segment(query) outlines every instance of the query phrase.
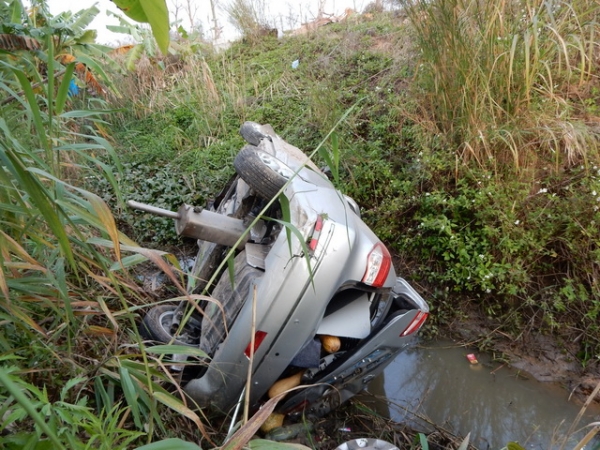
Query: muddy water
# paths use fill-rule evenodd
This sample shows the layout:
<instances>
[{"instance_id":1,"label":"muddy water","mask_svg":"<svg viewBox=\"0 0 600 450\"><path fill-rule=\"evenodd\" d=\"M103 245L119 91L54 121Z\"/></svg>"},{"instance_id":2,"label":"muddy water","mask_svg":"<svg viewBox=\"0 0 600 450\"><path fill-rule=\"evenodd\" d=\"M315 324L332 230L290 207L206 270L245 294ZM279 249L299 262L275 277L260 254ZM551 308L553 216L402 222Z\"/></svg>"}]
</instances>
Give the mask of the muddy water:
<instances>
[{"instance_id":1,"label":"muddy water","mask_svg":"<svg viewBox=\"0 0 600 450\"><path fill-rule=\"evenodd\" d=\"M471 443L479 449L500 449L511 441L519 442L526 449L559 449L570 427L582 407L569 399L569 393L557 385L538 382L491 359L489 355L476 354L479 364L473 365L468 362L466 355L473 352L449 342L438 342L434 344L422 344L401 354L386 369L383 375L369 384L368 393L359 397L364 403L397 422L409 424L421 431L431 431L432 423L461 437L471 432ZM600 406L586 412L581 425L600 420ZM577 441L585 433L581 432L569 440L564 449L572 449ZM590 450L600 443L585 447Z\"/></svg>"}]
</instances>

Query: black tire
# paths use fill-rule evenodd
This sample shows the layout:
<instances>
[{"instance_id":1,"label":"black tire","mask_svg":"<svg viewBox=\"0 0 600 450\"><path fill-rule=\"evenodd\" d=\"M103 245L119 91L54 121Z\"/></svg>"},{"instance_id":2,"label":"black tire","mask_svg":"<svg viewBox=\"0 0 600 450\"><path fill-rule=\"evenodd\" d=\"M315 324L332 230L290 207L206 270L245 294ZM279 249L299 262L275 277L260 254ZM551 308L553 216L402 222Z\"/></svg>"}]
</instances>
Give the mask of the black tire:
<instances>
[{"instance_id":1,"label":"black tire","mask_svg":"<svg viewBox=\"0 0 600 450\"><path fill-rule=\"evenodd\" d=\"M262 140L270 136L264 132L261 125L255 122L248 121L243 123L240 129L240 133L245 140L251 145L258 146Z\"/></svg>"},{"instance_id":2,"label":"black tire","mask_svg":"<svg viewBox=\"0 0 600 450\"><path fill-rule=\"evenodd\" d=\"M251 146L244 146L237 155L234 161L234 166L236 171L243 180L262 198L269 200L276 196L291 177L294 171L281 161L268 153Z\"/></svg>"},{"instance_id":3,"label":"black tire","mask_svg":"<svg viewBox=\"0 0 600 450\"><path fill-rule=\"evenodd\" d=\"M188 289L191 289L191 294L197 294L202 293L205 288L207 283L215 269L219 266L229 247L207 241L198 240L198 250L196 259L192 271L189 275L189 277L194 279L194 284L188 283Z\"/></svg>"},{"instance_id":4,"label":"black tire","mask_svg":"<svg viewBox=\"0 0 600 450\"><path fill-rule=\"evenodd\" d=\"M234 284L233 287L228 269L222 274L212 293L212 297L221 304L208 302L205 308L205 315L202 321L200 344L200 349L212 356L217 347L225 338L226 330L230 328L246 300L255 281L263 275L264 271L246 264L246 252L242 251L234 259Z\"/></svg>"},{"instance_id":5,"label":"black tire","mask_svg":"<svg viewBox=\"0 0 600 450\"><path fill-rule=\"evenodd\" d=\"M169 328L172 322L172 318L177 308L175 305L159 305L149 310L144 317L141 325L139 329L140 334L144 340L149 340L159 342L165 344L169 344L173 339L173 331ZM193 330L185 329L180 337L171 342L175 345L197 346L199 338Z\"/></svg>"}]
</instances>

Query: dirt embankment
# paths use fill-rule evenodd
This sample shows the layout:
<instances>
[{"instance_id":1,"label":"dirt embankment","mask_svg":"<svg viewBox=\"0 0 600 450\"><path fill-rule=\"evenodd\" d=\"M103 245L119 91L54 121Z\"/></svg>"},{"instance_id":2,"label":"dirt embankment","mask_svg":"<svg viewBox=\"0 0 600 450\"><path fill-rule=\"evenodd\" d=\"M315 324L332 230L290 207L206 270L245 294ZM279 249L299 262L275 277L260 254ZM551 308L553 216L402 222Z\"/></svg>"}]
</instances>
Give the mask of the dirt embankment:
<instances>
[{"instance_id":1,"label":"dirt embankment","mask_svg":"<svg viewBox=\"0 0 600 450\"><path fill-rule=\"evenodd\" d=\"M449 329L453 330L454 337L475 345L484 342L489 343L486 349L490 349L503 357L512 367L525 372L537 380L545 382L555 382L564 386L577 401L585 402L600 382L600 357L590 361L584 366L577 356L580 347L575 340L565 341L556 336L540 333L533 330L525 331L514 337L502 332L498 326L490 320L474 312L470 312L467 318L461 318L459 323L452 324ZM596 394L594 401L600 404L600 393Z\"/></svg>"}]
</instances>

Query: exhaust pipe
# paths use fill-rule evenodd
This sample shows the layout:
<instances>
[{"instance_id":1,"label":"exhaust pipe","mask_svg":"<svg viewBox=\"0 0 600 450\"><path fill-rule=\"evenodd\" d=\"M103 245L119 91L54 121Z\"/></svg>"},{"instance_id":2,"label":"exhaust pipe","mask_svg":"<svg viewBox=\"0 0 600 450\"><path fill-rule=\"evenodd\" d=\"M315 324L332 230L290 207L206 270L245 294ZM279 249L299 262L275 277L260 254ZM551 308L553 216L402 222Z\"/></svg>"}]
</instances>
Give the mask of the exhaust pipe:
<instances>
[{"instance_id":1,"label":"exhaust pipe","mask_svg":"<svg viewBox=\"0 0 600 450\"><path fill-rule=\"evenodd\" d=\"M227 216L210 211L184 204L176 212L139 202L133 201L128 201L127 205L132 208L137 209L157 215L174 219L176 231L179 236L184 236L233 247L247 229L242 220ZM238 245L238 249L243 249L248 239L247 234Z\"/></svg>"}]
</instances>

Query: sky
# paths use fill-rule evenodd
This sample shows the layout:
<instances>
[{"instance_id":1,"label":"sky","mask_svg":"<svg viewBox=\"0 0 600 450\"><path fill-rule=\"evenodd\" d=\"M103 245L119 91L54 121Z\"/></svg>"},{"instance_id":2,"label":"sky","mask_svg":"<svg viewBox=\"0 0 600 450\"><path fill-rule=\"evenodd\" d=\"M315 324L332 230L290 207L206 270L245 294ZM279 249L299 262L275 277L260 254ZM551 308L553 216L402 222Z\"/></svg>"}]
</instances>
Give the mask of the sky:
<instances>
[{"instance_id":1,"label":"sky","mask_svg":"<svg viewBox=\"0 0 600 450\"><path fill-rule=\"evenodd\" d=\"M106 24L118 25L117 18L107 16L106 11L119 12L118 8L109 0L47 0L51 13L56 15L64 11L76 12L90 7L96 4L100 12L89 28L98 30L98 43L115 45L127 42L127 37L122 34L115 34L106 29ZM319 0L260 0L266 7L265 16L272 20L272 25L280 29L284 28L289 29L289 25L295 22L297 27L303 22L313 19L317 15ZM209 0L167 0L167 5L171 14L171 20L174 20L175 5L186 5L189 1L196 21L201 23L205 30L209 30L210 6ZM360 12L371 1L365 0L320 0L325 3L324 12L328 14L341 15L347 7ZM223 41L231 40L237 37L236 32L232 25L228 23L225 13L221 7L218 12L219 25L223 27ZM182 25L185 29L189 29L189 20L182 20ZM224 4L229 0L216 0L218 4ZM179 12L181 16L188 16L188 14Z\"/></svg>"}]
</instances>

